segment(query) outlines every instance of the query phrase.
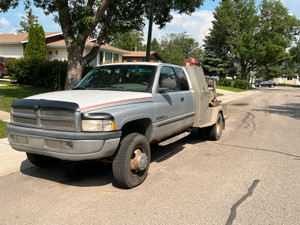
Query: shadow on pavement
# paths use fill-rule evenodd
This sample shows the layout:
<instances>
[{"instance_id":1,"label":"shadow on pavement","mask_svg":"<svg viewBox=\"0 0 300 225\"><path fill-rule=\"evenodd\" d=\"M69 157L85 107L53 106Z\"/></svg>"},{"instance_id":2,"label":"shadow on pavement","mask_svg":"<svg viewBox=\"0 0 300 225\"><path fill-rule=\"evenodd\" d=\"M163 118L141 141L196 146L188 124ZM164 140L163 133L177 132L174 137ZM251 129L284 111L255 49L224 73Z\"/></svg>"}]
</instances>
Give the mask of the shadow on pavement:
<instances>
[{"instance_id":1,"label":"shadow on pavement","mask_svg":"<svg viewBox=\"0 0 300 225\"><path fill-rule=\"evenodd\" d=\"M118 186L114 184L112 170L112 163L106 163L95 160L81 161L77 162L67 161L62 161L59 163L50 167L44 168L37 167L32 165L28 160L24 160L21 165L20 171L24 174L30 176L43 179L48 180L67 185L77 186L81 187L104 186L113 182L113 186L118 187ZM164 161L175 155L183 150L186 143L190 144L202 142L202 140L196 139L190 135L178 141L165 146L155 145L151 145L151 163L155 162L159 163ZM151 164L150 169L151 171Z\"/></svg>"},{"instance_id":2,"label":"shadow on pavement","mask_svg":"<svg viewBox=\"0 0 300 225\"><path fill-rule=\"evenodd\" d=\"M281 106L269 106L262 109L256 109L252 111L260 111L271 114L277 114L285 116L288 116L296 119L300 119L300 103L291 103Z\"/></svg>"}]
</instances>

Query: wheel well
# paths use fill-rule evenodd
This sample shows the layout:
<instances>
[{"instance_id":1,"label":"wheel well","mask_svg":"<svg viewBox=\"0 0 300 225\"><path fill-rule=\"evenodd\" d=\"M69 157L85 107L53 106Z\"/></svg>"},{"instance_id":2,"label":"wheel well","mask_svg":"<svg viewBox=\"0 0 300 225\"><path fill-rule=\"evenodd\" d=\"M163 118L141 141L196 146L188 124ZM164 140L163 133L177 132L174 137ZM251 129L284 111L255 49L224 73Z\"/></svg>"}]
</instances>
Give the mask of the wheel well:
<instances>
[{"instance_id":1,"label":"wheel well","mask_svg":"<svg viewBox=\"0 0 300 225\"><path fill-rule=\"evenodd\" d=\"M152 121L149 119L140 119L138 120L132 121L127 123L123 126L121 130L122 132L122 138L131 133L139 133L143 135L149 140L151 136L152 130L152 125L151 127Z\"/></svg>"}]
</instances>

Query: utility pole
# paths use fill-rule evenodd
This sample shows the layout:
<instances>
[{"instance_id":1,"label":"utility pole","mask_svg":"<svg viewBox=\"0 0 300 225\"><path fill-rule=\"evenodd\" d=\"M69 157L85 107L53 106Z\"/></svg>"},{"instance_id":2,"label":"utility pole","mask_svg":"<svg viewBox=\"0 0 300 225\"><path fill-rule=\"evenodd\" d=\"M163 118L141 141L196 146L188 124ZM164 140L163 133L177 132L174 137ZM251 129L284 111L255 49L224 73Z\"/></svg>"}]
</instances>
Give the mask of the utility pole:
<instances>
[{"instance_id":1,"label":"utility pole","mask_svg":"<svg viewBox=\"0 0 300 225\"><path fill-rule=\"evenodd\" d=\"M153 18L154 4L154 0L151 1L151 6L149 18L148 36L147 43L146 60L146 62L149 62L150 60L150 53L151 47L152 31Z\"/></svg>"}]
</instances>

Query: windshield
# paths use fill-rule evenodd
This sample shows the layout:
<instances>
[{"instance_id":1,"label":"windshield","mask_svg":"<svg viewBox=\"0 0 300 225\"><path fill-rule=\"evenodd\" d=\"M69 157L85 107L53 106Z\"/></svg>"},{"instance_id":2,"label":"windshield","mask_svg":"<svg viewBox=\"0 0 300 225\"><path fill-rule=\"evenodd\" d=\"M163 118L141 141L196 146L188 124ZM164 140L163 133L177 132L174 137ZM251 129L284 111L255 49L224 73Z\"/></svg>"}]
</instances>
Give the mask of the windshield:
<instances>
[{"instance_id":1,"label":"windshield","mask_svg":"<svg viewBox=\"0 0 300 225\"><path fill-rule=\"evenodd\" d=\"M151 88L155 73L156 68L155 66L141 65L119 65L115 64L115 65L104 66L98 67L89 72L83 79L76 87L75 89L86 89L107 90L126 91L147 92L151 92Z\"/></svg>"}]
</instances>

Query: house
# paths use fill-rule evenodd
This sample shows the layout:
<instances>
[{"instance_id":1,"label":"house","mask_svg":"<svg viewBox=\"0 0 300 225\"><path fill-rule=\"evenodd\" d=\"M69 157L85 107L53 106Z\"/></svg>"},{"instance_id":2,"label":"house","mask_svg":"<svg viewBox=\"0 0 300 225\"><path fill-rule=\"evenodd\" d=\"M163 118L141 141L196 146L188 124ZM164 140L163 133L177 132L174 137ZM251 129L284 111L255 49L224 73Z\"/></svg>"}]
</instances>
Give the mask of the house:
<instances>
[{"instance_id":1,"label":"house","mask_svg":"<svg viewBox=\"0 0 300 225\"><path fill-rule=\"evenodd\" d=\"M146 51L130 51L129 53L125 54L123 54L123 60L125 60L129 62L137 61L138 62L146 62ZM150 60L154 61L155 62L164 62L163 58L155 51L151 51L150 54Z\"/></svg>"},{"instance_id":2,"label":"house","mask_svg":"<svg viewBox=\"0 0 300 225\"><path fill-rule=\"evenodd\" d=\"M24 51L26 44L28 41L28 33L18 33L14 34L0 34L0 56L7 58L20 58L24 56ZM45 58L51 60L55 59L62 60L67 60L67 48L63 36L61 32L45 32L46 42L46 51ZM104 62L109 63L122 60L122 55L130 52L107 45L101 45L99 52L96 58L89 64L96 66L103 64ZM86 46L84 51L84 55L86 55L94 45L95 39L90 39L86 41Z\"/></svg>"},{"instance_id":3,"label":"house","mask_svg":"<svg viewBox=\"0 0 300 225\"><path fill-rule=\"evenodd\" d=\"M295 85L300 85L300 81L299 76L300 75L296 74L292 77L290 77L286 75L281 76L277 78L275 78L273 79L276 84L280 84Z\"/></svg>"}]
</instances>

